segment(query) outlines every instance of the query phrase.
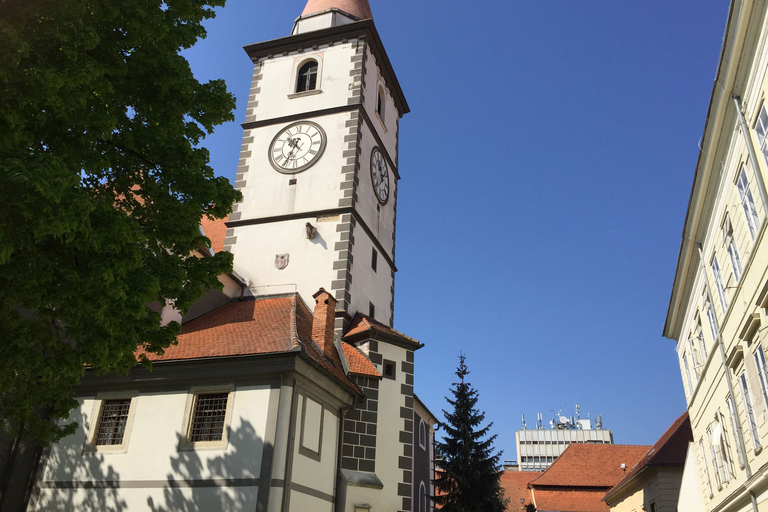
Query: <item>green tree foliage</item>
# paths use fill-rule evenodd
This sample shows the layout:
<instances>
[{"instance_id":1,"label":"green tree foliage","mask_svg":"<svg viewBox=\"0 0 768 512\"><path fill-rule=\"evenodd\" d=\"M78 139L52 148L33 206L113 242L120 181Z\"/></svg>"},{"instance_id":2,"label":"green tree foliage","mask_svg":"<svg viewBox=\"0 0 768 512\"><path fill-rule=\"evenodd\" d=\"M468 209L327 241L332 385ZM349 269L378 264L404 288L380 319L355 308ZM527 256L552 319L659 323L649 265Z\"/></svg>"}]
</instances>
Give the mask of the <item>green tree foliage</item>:
<instances>
[{"instance_id":1,"label":"green tree foliage","mask_svg":"<svg viewBox=\"0 0 768 512\"><path fill-rule=\"evenodd\" d=\"M443 440L435 443L437 455L443 458L436 479L437 496L436 501L442 505L442 512L501 512L506 510L508 501L504 496L500 483L501 470L500 465L501 452L496 452L492 445L497 435L487 436L493 423L481 428L485 415L475 408L478 398L478 393L465 379L469 372L466 362L466 356L462 354L456 374L460 379L451 390L453 400L446 397L446 401L454 408L452 412L443 411L446 421L440 425L446 431Z\"/></svg>"},{"instance_id":2,"label":"green tree foliage","mask_svg":"<svg viewBox=\"0 0 768 512\"><path fill-rule=\"evenodd\" d=\"M161 328L159 314L151 311L146 304L172 302L183 312L209 287L218 285L217 276L231 268L231 255L222 253L210 258L196 258L191 251L209 243L199 232L200 217L224 218L239 195L226 179L214 177L207 151L198 144L217 125L233 118L234 99L221 80L198 83L180 52L206 35L202 24L224 0L0 0L0 417L15 426L26 425L27 430L45 443L73 431L76 425L60 421L58 427L42 418L63 419L76 404L70 397L89 364L95 373L125 372L136 366L136 348L157 354L174 341L181 328L175 322Z\"/></svg>"}]
</instances>

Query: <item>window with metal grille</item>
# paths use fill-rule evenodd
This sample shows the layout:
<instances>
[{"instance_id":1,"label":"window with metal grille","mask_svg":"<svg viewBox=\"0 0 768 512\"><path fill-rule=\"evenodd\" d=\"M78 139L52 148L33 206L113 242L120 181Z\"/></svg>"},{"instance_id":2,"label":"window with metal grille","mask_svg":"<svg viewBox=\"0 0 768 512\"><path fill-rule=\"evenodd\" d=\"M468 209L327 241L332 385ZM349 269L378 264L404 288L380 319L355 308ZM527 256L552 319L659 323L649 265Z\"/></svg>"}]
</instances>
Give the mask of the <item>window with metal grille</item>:
<instances>
[{"instance_id":1,"label":"window with metal grille","mask_svg":"<svg viewBox=\"0 0 768 512\"><path fill-rule=\"evenodd\" d=\"M190 428L189 440L192 442L209 441L222 441L227 407L228 393L212 393L210 394L200 394L196 396L194 411Z\"/></svg>"},{"instance_id":2,"label":"window with metal grille","mask_svg":"<svg viewBox=\"0 0 768 512\"><path fill-rule=\"evenodd\" d=\"M95 442L96 445L118 445L122 444L128 418L131 401L130 397L125 399L117 399L105 400L103 403L98 425L98 430Z\"/></svg>"},{"instance_id":3,"label":"window with metal grille","mask_svg":"<svg viewBox=\"0 0 768 512\"><path fill-rule=\"evenodd\" d=\"M317 81L318 63L315 61L310 61L306 63L299 69L297 83L296 92L302 92L316 89Z\"/></svg>"}]
</instances>

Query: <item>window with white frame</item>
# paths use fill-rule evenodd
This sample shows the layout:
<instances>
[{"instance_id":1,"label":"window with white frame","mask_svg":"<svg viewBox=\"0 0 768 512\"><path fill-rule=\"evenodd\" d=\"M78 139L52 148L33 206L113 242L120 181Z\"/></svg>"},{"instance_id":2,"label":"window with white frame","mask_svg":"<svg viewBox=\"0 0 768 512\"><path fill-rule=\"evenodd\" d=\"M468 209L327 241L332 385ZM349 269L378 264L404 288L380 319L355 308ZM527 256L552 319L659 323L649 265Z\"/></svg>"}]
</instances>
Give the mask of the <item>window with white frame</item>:
<instances>
[{"instance_id":1,"label":"window with white frame","mask_svg":"<svg viewBox=\"0 0 768 512\"><path fill-rule=\"evenodd\" d=\"M722 465L722 457L718 455L715 447L716 443L713 438L712 426L708 426L706 432L709 443L711 456L713 463L715 482L718 490L721 490L723 485L722 478L722 474L723 470Z\"/></svg>"},{"instance_id":2,"label":"window with white frame","mask_svg":"<svg viewBox=\"0 0 768 512\"><path fill-rule=\"evenodd\" d=\"M739 174L737 184L743 210L752 240L755 239L759 225L759 219L746 171L746 166L742 165Z\"/></svg>"},{"instance_id":3,"label":"window with white frame","mask_svg":"<svg viewBox=\"0 0 768 512\"><path fill-rule=\"evenodd\" d=\"M699 313L697 313L695 319L693 335L694 340L698 343L700 362L703 367L704 363L705 365L708 358L708 353L706 347L706 345L702 331L702 327L701 320Z\"/></svg>"},{"instance_id":4,"label":"window with white frame","mask_svg":"<svg viewBox=\"0 0 768 512\"><path fill-rule=\"evenodd\" d=\"M718 337L718 326L713 306L712 305L711 300L707 297L705 305L708 321L710 328L713 341L717 343Z\"/></svg>"},{"instance_id":5,"label":"window with white frame","mask_svg":"<svg viewBox=\"0 0 768 512\"><path fill-rule=\"evenodd\" d=\"M726 399L729 414L731 421L731 425L734 430L734 436L738 435L737 433L740 427L734 401L733 396L729 394ZM745 455L742 449L741 445L738 441L738 437L735 438L737 439L736 448L739 465L742 470L745 466Z\"/></svg>"},{"instance_id":6,"label":"window with white frame","mask_svg":"<svg viewBox=\"0 0 768 512\"><path fill-rule=\"evenodd\" d=\"M768 164L768 111L764 103L761 107L760 113L755 127L760 145L761 150Z\"/></svg>"},{"instance_id":7,"label":"window with white frame","mask_svg":"<svg viewBox=\"0 0 768 512\"><path fill-rule=\"evenodd\" d=\"M713 492L707 460L703 439L700 439L699 444L700 451L700 455L702 459L702 464L704 472L706 487L707 485L708 494L711 498L713 496Z\"/></svg>"},{"instance_id":8,"label":"window with white frame","mask_svg":"<svg viewBox=\"0 0 768 512\"><path fill-rule=\"evenodd\" d=\"M699 369L702 365L700 361L698 351L695 347L694 342L694 338L690 336L688 339L689 349L691 353L692 365L695 379L698 381L699 377Z\"/></svg>"},{"instance_id":9,"label":"window with white frame","mask_svg":"<svg viewBox=\"0 0 768 512\"><path fill-rule=\"evenodd\" d=\"M747 415L751 438L753 443L754 451L757 452L762 449L752 398L749 388L746 372L742 371L739 378L740 382L744 407Z\"/></svg>"},{"instance_id":10,"label":"window with white frame","mask_svg":"<svg viewBox=\"0 0 768 512\"><path fill-rule=\"evenodd\" d=\"M728 305L721 273L719 264L716 256L714 256L711 265L716 287L721 305L722 312L725 313Z\"/></svg>"},{"instance_id":11,"label":"window with white frame","mask_svg":"<svg viewBox=\"0 0 768 512\"><path fill-rule=\"evenodd\" d=\"M427 431L425 422L422 420L420 420L419 425L419 447L426 450L427 446Z\"/></svg>"},{"instance_id":12,"label":"window with white frame","mask_svg":"<svg viewBox=\"0 0 768 512\"><path fill-rule=\"evenodd\" d=\"M726 212L723 223L723 242L727 249L732 267L734 277L737 282L739 280L743 272L743 268L739 253L733 235L733 228L728 213Z\"/></svg>"},{"instance_id":13,"label":"window with white frame","mask_svg":"<svg viewBox=\"0 0 768 512\"><path fill-rule=\"evenodd\" d=\"M690 374L689 364L688 361L687 355L684 351L682 358L689 388L691 396L693 395L694 390Z\"/></svg>"},{"instance_id":14,"label":"window with white frame","mask_svg":"<svg viewBox=\"0 0 768 512\"><path fill-rule=\"evenodd\" d=\"M762 345L758 341L757 347L753 355L756 368L758 373L761 390L764 402L768 407L768 374L766 370L766 361Z\"/></svg>"},{"instance_id":15,"label":"window with white frame","mask_svg":"<svg viewBox=\"0 0 768 512\"><path fill-rule=\"evenodd\" d=\"M428 512L427 503L427 495L425 483L422 480L419 487L419 502L418 506L419 508L419 512Z\"/></svg>"}]
</instances>

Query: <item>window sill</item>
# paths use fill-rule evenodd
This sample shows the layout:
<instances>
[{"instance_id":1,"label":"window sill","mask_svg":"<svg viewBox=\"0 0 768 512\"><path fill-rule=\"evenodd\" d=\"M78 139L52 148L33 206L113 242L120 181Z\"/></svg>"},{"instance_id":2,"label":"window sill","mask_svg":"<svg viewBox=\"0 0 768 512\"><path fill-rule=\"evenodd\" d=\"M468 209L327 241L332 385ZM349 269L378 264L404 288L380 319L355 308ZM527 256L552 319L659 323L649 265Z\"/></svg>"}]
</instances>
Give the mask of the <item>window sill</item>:
<instances>
[{"instance_id":1,"label":"window sill","mask_svg":"<svg viewBox=\"0 0 768 512\"><path fill-rule=\"evenodd\" d=\"M305 91L289 94L287 95L288 99L293 99L306 96L310 96L323 93L321 89L315 89L313 90Z\"/></svg>"}]
</instances>

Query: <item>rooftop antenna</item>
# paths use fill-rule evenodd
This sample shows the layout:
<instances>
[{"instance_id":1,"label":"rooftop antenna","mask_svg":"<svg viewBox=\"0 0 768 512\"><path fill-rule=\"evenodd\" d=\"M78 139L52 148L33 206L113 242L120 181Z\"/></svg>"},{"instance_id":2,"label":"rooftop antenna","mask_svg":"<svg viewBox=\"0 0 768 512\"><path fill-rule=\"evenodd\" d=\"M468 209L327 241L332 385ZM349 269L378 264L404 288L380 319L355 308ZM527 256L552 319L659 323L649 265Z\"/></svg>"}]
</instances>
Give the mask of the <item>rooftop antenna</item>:
<instances>
[{"instance_id":1,"label":"rooftop antenna","mask_svg":"<svg viewBox=\"0 0 768 512\"><path fill-rule=\"evenodd\" d=\"M537 420L537 430L540 430L544 428L543 426L542 419L542 414L540 413L538 413Z\"/></svg>"},{"instance_id":2,"label":"rooftop antenna","mask_svg":"<svg viewBox=\"0 0 768 512\"><path fill-rule=\"evenodd\" d=\"M598 414L595 424L595 428L598 430L602 429L603 424L602 422L602 418L600 414Z\"/></svg>"},{"instance_id":3,"label":"rooftop antenna","mask_svg":"<svg viewBox=\"0 0 768 512\"><path fill-rule=\"evenodd\" d=\"M576 417L577 420L580 419L580 406L577 402L575 405Z\"/></svg>"},{"instance_id":4,"label":"rooftop antenna","mask_svg":"<svg viewBox=\"0 0 768 512\"><path fill-rule=\"evenodd\" d=\"M524 414L522 414L522 430L526 430L526 422Z\"/></svg>"}]
</instances>

